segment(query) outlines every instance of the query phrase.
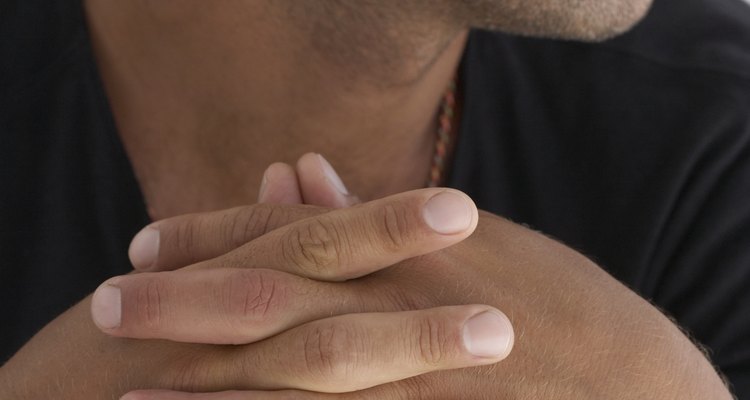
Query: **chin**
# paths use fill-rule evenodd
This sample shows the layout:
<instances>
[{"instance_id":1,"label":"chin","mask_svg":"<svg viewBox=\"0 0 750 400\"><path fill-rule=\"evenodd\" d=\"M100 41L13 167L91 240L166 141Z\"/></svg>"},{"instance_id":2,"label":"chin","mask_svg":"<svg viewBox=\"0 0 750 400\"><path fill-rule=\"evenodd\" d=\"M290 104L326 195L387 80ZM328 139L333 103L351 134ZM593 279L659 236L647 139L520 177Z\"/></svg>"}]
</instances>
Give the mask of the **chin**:
<instances>
[{"instance_id":1,"label":"chin","mask_svg":"<svg viewBox=\"0 0 750 400\"><path fill-rule=\"evenodd\" d=\"M473 27L488 29L529 36L588 41L602 41L626 32L644 18L651 6L653 0L525 0L522 5L509 6L510 0L464 0L465 5L472 8Z\"/></svg>"},{"instance_id":2,"label":"chin","mask_svg":"<svg viewBox=\"0 0 750 400\"><path fill-rule=\"evenodd\" d=\"M640 22L648 13L652 4L652 0L634 0L625 2L617 2L621 7L614 6L612 9L614 11L605 15L593 16L582 24L588 23L581 32L571 32L569 39L575 39L587 41L602 41L627 32Z\"/></svg>"}]
</instances>

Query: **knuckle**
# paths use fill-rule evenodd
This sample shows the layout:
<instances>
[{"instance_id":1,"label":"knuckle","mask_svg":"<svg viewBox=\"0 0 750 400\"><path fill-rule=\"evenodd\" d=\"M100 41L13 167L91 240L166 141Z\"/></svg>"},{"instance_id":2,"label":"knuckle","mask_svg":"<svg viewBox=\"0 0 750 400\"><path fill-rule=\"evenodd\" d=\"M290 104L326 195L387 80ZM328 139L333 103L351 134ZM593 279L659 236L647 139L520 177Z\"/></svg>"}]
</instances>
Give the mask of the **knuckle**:
<instances>
[{"instance_id":1,"label":"knuckle","mask_svg":"<svg viewBox=\"0 0 750 400\"><path fill-rule=\"evenodd\" d=\"M396 203L394 204L389 204L379 209L376 214L379 221L380 229L376 231L380 233L380 238L383 246L386 251L396 251L401 249L413 241L412 222L411 211L407 204Z\"/></svg>"},{"instance_id":2,"label":"knuckle","mask_svg":"<svg viewBox=\"0 0 750 400\"><path fill-rule=\"evenodd\" d=\"M417 362L432 367L440 366L446 359L449 354L450 344L448 329L445 322L433 316L426 316L418 319L414 324L416 343L414 347L414 355Z\"/></svg>"},{"instance_id":3,"label":"knuckle","mask_svg":"<svg viewBox=\"0 0 750 400\"><path fill-rule=\"evenodd\" d=\"M177 250L178 254L182 254L191 259L196 259L196 246L200 241L204 227L203 219L199 217L194 218L189 218L179 225L175 231L173 240Z\"/></svg>"},{"instance_id":4,"label":"knuckle","mask_svg":"<svg viewBox=\"0 0 750 400\"><path fill-rule=\"evenodd\" d=\"M304 368L314 379L319 379L331 384L349 385L351 380L354 376L356 367L363 349L362 333L358 332L352 327L330 323L319 325L305 333L303 338Z\"/></svg>"},{"instance_id":5,"label":"knuckle","mask_svg":"<svg viewBox=\"0 0 750 400\"><path fill-rule=\"evenodd\" d=\"M147 327L155 328L160 326L162 322L164 305L165 305L167 290L165 282L157 279L147 279L144 283L136 288L135 295L136 306L135 304L136 319L139 323Z\"/></svg>"},{"instance_id":6,"label":"knuckle","mask_svg":"<svg viewBox=\"0 0 750 400\"><path fill-rule=\"evenodd\" d=\"M283 288L278 276L266 270L251 269L253 270L238 270L227 276L223 285L223 304L222 308L229 324L239 329L256 327L260 323L269 323L273 316L279 314L274 312L283 307Z\"/></svg>"},{"instance_id":7,"label":"knuckle","mask_svg":"<svg viewBox=\"0 0 750 400\"><path fill-rule=\"evenodd\" d=\"M303 270L311 272L320 277L329 278L335 277L344 257L342 240L346 235L339 234L339 228L331 221L327 219L313 218L307 223L292 230L285 238L282 243L282 253L287 262Z\"/></svg>"}]
</instances>

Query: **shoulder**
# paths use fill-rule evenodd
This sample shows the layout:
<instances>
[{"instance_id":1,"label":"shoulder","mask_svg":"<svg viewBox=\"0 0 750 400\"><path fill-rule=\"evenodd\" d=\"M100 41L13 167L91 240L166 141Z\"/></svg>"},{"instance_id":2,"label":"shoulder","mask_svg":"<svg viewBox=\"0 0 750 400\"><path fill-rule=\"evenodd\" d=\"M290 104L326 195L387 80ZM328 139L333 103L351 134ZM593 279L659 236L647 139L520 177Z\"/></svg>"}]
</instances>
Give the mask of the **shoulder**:
<instances>
[{"instance_id":1,"label":"shoulder","mask_svg":"<svg viewBox=\"0 0 750 400\"><path fill-rule=\"evenodd\" d=\"M742 0L655 0L652 10L644 20L627 34L602 43L585 43L518 37L487 31L472 31L464 63L464 76L474 83L467 96L473 101L486 103L497 110L519 110L518 119L539 118L546 115L553 119L556 130L566 127L577 130L598 120L603 123L598 127L614 133L608 125L613 123L616 132L629 136L640 135L670 141L676 138L684 140L691 132L696 140L728 124L734 124L733 135L745 136L747 128L739 130L737 125L750 123L750 6Z\"/></svg>"},{"instance_id":2,"label":"shoulder","mask_svg":"<svg viewBox=\"0 0 750 400\"><path fill-rule=\"evenodd\" d=\"M563 67L567 63L597 62L600 69L607 60L621 62L650 64L654 67L679 73L716 74L745 86L750 85L750 5L743 0L654 0L653 6L647 17L628 33L603 43L586 43L519 37L488 31L473 31L469 48L475 52L473 62L493 63L509 58L525 61L525 57ZM573 54L578 60L570 59Z\"/></svg>"},{"instance_id":3,"label":"shoulder","mask_svg":"<svg viewBox=\"0 0 750 400\"><path fill-rule=\"evenodd\" d=\"M616 51L673 69L707 73L723 74L747 85L750 81L750 5L742 0L656 0L648 17L630 33L604 44L603 48L612 51Z\"/></svg>"},{"instance_id":4,"label":"shoulder","mask_svg":"<svg viewBox=\"0 0 750 400\"><path fill-rule=\"evenodd\" d=\"M727 202L745 203L750 185L726 185L730 174L733 182L747 180L750 169L750 12L750 6L740 0L656 0L651 13L632 32L603 43L583 43L516 37L495 32L474 31L469 41L462 74L464 93L461 158L455 176L469 182L479 182L472 174L481 173L486 182L503 182L466 188L489 210L529 223L602 260L619 278L646 293L654 290L659 278L643 279L653 264L655 248L668 255L663 237L687 235L704 208L703 200L720 190L728 189ZM614 225L621 228L615 237L605 237ZM714 227L703 231L709 238Z\"/></svg>"}]
</instances>

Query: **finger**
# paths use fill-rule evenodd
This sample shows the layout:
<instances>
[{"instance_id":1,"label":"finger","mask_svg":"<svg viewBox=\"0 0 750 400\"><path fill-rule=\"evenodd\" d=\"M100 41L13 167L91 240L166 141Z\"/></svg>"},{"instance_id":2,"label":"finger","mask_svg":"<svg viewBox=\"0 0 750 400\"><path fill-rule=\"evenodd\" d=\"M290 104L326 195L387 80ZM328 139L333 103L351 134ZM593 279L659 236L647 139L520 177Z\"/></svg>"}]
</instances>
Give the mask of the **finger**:
<instances>
[{"instance_id":1,"label":"finger","mask_svg":"<svg viewBox=\"0 0 750 400\"><path fill-rule=\"evenodd\" d=\"M350 286L319 282L272 270L254 269L220 269L134 274L112 278L100 286L93 295L91 307L93 321L105 333L114 336L144 339L166 339L174 341L209 344L244 344L254 342L310 321L344 313L361 312L359 308L363 295Z\"/></svg>"},{"instance_id":2,"label":"finger","mask_svg":"<svg viewBox=\"0 0 750 400\"><path fill-rule=\"evenodd\" d=\"M120 400L290 400L294 399L305 400L333 400L341 397L338 395L308 392L304 391L291 390L277 391L229 391L210 393L192 393L158 390L141 390L131 392L120 398Z\"/></svg>"},{"instance_id":3,"label":"finger","mask_svg":"<svg viewBox=\"0 0 750 400\"><path fill-rule=\"evenodd\" d=\"M408 400L434 399L434 393L440 393L440 399L453 399L466 398L467 392L466 384L472 384L458 378L458 382L451 382L441 381L440 388L433 380L429 381L418 376L413 378L407 379L354 392L344 393L320 393L300 390L246 391L226 391L210 393L192 393L163 390L142 390L131 392L119 400L292 400L363 400L367 399L378 400L386 399L393 400L401 399ZM475 390L474 386L468 390Z\"/></svg>"},{"instance_id":4,"label":"finger","mask_svg":"<svg viewBox=\"0 0 750 400\"><path fill-rule=\"evenodd\" d=\"M258 228L275 229L276 225L267 220L273 216L273 209L263 209L243 207L213 213L193 214L160 221L145 228L134 237L129 250L130 261L137 270L146 271L171 270L221 255L267 232ZM317 154L309 153L301 158L298 165L308 199L307 204L337 208L358 204L359 200L356 196L342 195L337 187L345 188L339 177L327 161ZM282 163L273 163L264 173L259 192L258 202L272 204L303 204L302 196L297 173L290 165ZM200 240L192 240L196 235L201 236Z\"/></svg>"},{"instance_id":5,"label":"finger","mask_svg":"<svg viewBox=\"0 0 750 400\"><path fill-rule=\"evenodd\" d=\"M269 268L315 279L338 281L360 277L412 257L427 254L457 243L468 237L476 229L478 214L476 207L469 197L459 191L439 188L418 190L399 194L359 205L355 207L341 209L289 224L256 239L218 258L193 265L187 268L211 268L222 267Z\"/></svg>"},{"instance_id":6,"label":"finger","mask_svg":"<svg viewBox=\"0 0 750 400\"><path fill-rule=\"evenodd\" d=\"M363 400L367 399L378 400L386 399L393 400L452 399L467 398L467 394L477 390L473 382L468 381L460 375L446 375L450 372L445 370L443 374L435 373L411 378L382 385L359 391L339 394L321 393L298 390L250 391L226 391L210 393L191 393L161 390L141 390L130 393L119 400L292 400ZM439 392L439 397L434 396Z\"/></svg>"},{"instance_id":7,"label":"finger","mask_svg":"<svg viewBox=\"0 0 750 400\"><path fill-rule=\"evenodd\" d=\"M280 400L284 397L278 397L281 395L286 395L278 392L251 392L231 391L211 393L190 393L161 390L139 390L127 394L121 397L120 400L225 400L276 399ZM286 397L287 400L298 397Z\"/></svg>"},{"instance_id":8,"label":"finger","mask_svg":"<svg viewBox=\"0 0 750 400\"><path fill-rule=\"evenodd\" d=\"M259 192L258 203L287 204L301 204L303 203L296 172L290 165L282 163L274 163L269 166L264 173Z\"/></svg>"},{"instance_id":9,"label":"finger","mask_svg":"<svg viewBox=\"0 0 750 400\"><path fill-rule=\"evenodd\" d=\"M129 256L132 264L138 271L158 271L171 270L219 256L239 247L248 242L288 223L324 213L330 210L311 206L283 206L268 204L259 204L206 213L184 215L159 221L144 228L135 236L130 245Z\"/></svg>"},{"instance_id":10,"label":"finger","mask_svg":"<svg viewBox=\"0 0 750 400\"><path fill-rule=\"evenodd\" d=\"M217 387L237 389L260 390L296 389L321 393L344 393L357 391L435 371L493 364L508 357L514 343L513 327L505 315L490 306L468 305L395 313L350 314L311 322L258 343L245 346L238 351L229 353L226 358L213 361L224 365L202 365L206 369L219 368L223 382L203 382L204 373L195 373L194 390L208 392ZM253 392L230 392L198 395L158 392L165 399L266 399L307 397L305 393L289 391L273 393ZM140 391L141 399L151 399L152 393ZM291 397L274 397L283 394Z\"/></svg>"},{"instance_id":11,"label":"finger","mask_svg":"<svg viewBox=\"0 0 750 400\"><path fill-rule=\"evenodd\" d=\"M334 208L348 207L360 203L360 200L355 196L350 194L348 190L339 176L331 165L322 155L314 153L307 153L298 160L296 168L303 199L305 204Z\"/></svg>"},{"instance_id":12,"label":"finger","mask_svg":"<svg viewBox=\"0 0 750 400\"><path fill-rule=\"evenodd\" d=\"M228 388L245 389L295 389L334 393L352 392L434 371L492 364L506 358L513 347L514 337L511 323L505 315L496 309L480 305L468 305L436 308L425 310L390 313L349 314L311 322L266 340L247 346L244 351L229 354L229 363L238 367L227 370Z\"/></svg>"}]
</instances>

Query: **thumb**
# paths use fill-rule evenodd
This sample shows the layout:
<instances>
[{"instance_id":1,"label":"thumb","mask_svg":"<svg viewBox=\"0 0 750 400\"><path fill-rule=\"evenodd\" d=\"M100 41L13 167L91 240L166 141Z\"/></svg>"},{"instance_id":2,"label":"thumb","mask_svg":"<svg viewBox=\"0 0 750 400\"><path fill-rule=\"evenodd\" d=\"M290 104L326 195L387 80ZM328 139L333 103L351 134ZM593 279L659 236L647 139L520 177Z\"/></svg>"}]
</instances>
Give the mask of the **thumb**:
<instances>
[{"instance_id":1,"label":"thumb","mask_svg":"<svg viewBox=\"0 0 750 400\"><path fill-rule=\"evenodd\" d=\"M343 182L329 162L321 154L311 153L307 153L298 160L296 170L302 197L305 204L333 208L343 208L355 205L361 202L355 195L350 194Z\"/></svg>"}]
</instances>

